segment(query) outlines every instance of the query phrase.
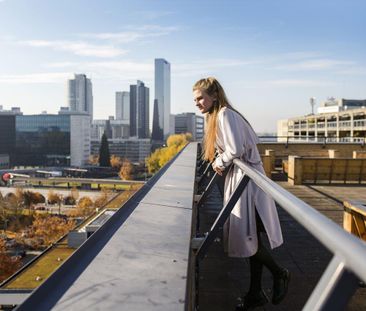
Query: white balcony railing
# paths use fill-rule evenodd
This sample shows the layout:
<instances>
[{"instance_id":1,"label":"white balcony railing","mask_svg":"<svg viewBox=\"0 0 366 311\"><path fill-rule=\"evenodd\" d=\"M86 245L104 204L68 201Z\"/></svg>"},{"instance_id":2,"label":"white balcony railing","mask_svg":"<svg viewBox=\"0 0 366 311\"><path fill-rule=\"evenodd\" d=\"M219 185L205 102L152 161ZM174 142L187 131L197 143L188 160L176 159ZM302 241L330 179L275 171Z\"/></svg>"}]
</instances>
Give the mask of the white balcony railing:
<instances>
[{"instance_id":1,"label":"white balcony railing","mask_svg":"<svg viewBox=\"0 0 366 311\"><path fill-rule=\"evenodd\" d=\"M340 121L339 123L339 127L351 127L351 121Z\"/></svg>"},{"instance_id":2,"label":"white balcony railing","mask_svg":"<svg viewBox=\"0 0 366 311\"><path fill-rule=\"evenodd\" d=\"M353 122L354 126L355 127L366 127L366 120L357 120Z\"/></svg>"}]
</instances>

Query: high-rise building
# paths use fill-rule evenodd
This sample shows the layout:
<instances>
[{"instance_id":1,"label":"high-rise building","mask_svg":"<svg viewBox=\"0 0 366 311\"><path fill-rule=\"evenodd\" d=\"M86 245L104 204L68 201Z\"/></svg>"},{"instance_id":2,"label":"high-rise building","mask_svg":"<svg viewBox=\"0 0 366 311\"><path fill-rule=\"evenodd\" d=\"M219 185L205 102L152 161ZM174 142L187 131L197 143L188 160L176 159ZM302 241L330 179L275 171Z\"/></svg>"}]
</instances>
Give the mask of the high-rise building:
<instances>
[{"instance_id":1,"label":"high-rise building","mask_svg":"<svg viewBox=\"0 0 366 311\"><path fill-rule=\"evenodd\" d=\"M130 137L149 138L149 88L145 87L144 83L138 80L136 85L130 85Z\"/></svg>"},{"instance_id":2,"label":"high-rise building","mask_svg":"<svg viewBox=\"0 0 366 311\"><path fill-rule=\"evenodd\" d=\"M194 113L183 113L175 115L175 134L187 133L191 133L192 135L192 139L195 141L200 141L203 139L204 131L204 119L202 116L198 116Z\"/></svg>"},{"instance_id":3,"label":"high-rise building","mask_svg":"<svg viewBox=\"0 0 366 311\"><path fill-rule=\"evenodd\" d=\"M116 120L124 120L129 122L130 116L130 93L128 92L116 92Z\"/></svg>"},{"instance_id":4,"label":"high-rise building","mask_svg":"<svg viewBox=\"0 0 366 311\"><path fill-rule=\"evenodd\" d=\"M170 82L171 78L170 69L170 63L163 59L155 59L155 89L154 112L154 117L153 124L159 125L153 128L153 133L152 135L154 140L163 140L169 135L170 127L170 119L171 91ZM154 119L158 118L158 122Z\"/></svg>"},{"instance_id":5,"label":"high-rise building","mask_svg":"<svg viewBox=\"0 0 366 311\"><path fill-rule=\"evenodd\" d=\"M89 114L92 121L93 117L93 104L92 85L91 80L87 78L85 74L75 74L73 79L68 80L68 105L71 112L80 112Z\"/></svg>"}]
</instances>

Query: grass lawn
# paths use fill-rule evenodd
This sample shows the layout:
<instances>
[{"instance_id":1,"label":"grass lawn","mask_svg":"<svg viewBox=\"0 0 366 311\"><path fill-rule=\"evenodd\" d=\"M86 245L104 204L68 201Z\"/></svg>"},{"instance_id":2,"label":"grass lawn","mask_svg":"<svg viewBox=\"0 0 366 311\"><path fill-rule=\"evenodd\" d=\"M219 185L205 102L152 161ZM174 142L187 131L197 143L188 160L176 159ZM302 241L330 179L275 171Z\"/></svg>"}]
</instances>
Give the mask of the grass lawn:
<instances>
[{"instance_id":1,"label":"grass lawn","mask_svg":"<svg viewBox=\"0 0 366 311\"><path fill-rule=\"evenodd\" d=\"M7 284L4 288L9 289L33 289L37 287L45 281L47 277L48 277L76 250L65 246L61 246L51 250L45 255L35 262L32 266L27 269L12 281ZM36 276L40 276L40 280L36 281ZM61 260L57 261L59 257Z\"/></svg>"}]
</instances>

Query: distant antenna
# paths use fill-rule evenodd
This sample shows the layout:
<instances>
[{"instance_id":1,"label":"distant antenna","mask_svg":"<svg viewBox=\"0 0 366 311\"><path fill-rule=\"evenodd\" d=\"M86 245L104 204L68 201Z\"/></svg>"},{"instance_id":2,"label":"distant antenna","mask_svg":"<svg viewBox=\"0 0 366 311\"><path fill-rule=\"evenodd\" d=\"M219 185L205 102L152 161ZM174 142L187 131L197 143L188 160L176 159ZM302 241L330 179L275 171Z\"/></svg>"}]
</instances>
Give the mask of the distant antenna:
<instances>
[{"instance_id":1,"label":"distant antenna","mask_svg":"<svg viewBox=\"0 0 366 311\"><path fill-rule=\"evenodd\" d=\"M312 110L312 114L314 114L314 107L316 103L316 98L315 97L311 97L310 99L310 103Z\"/></svg>"}]
</instances>

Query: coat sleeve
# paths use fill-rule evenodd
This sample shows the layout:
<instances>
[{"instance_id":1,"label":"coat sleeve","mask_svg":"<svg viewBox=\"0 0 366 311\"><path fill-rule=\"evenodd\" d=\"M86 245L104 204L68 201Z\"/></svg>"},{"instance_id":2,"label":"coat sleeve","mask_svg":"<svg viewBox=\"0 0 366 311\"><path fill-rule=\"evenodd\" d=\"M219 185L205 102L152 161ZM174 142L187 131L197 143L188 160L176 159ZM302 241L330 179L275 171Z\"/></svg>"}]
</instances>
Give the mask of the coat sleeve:
<instances>
[{"instance_id":1,"label":"coat sleeve","mask_svg":"<svg viewBox=\"0 0 366 311\"><path fill-rule=\"evenodd\" d=\"M238 158L242 156L245 150L245 132L243 128L243 121L240 116L235 113L236 112L226 109L221 113L219 114L218 121L218 125L217 130L220 131L221 135L223 139L224 148L224 152L218 155L216 159L213 164L213 167L217 167L223 170L227 167L232 163L233 159Z\"/></svg>"}]
</instances>

